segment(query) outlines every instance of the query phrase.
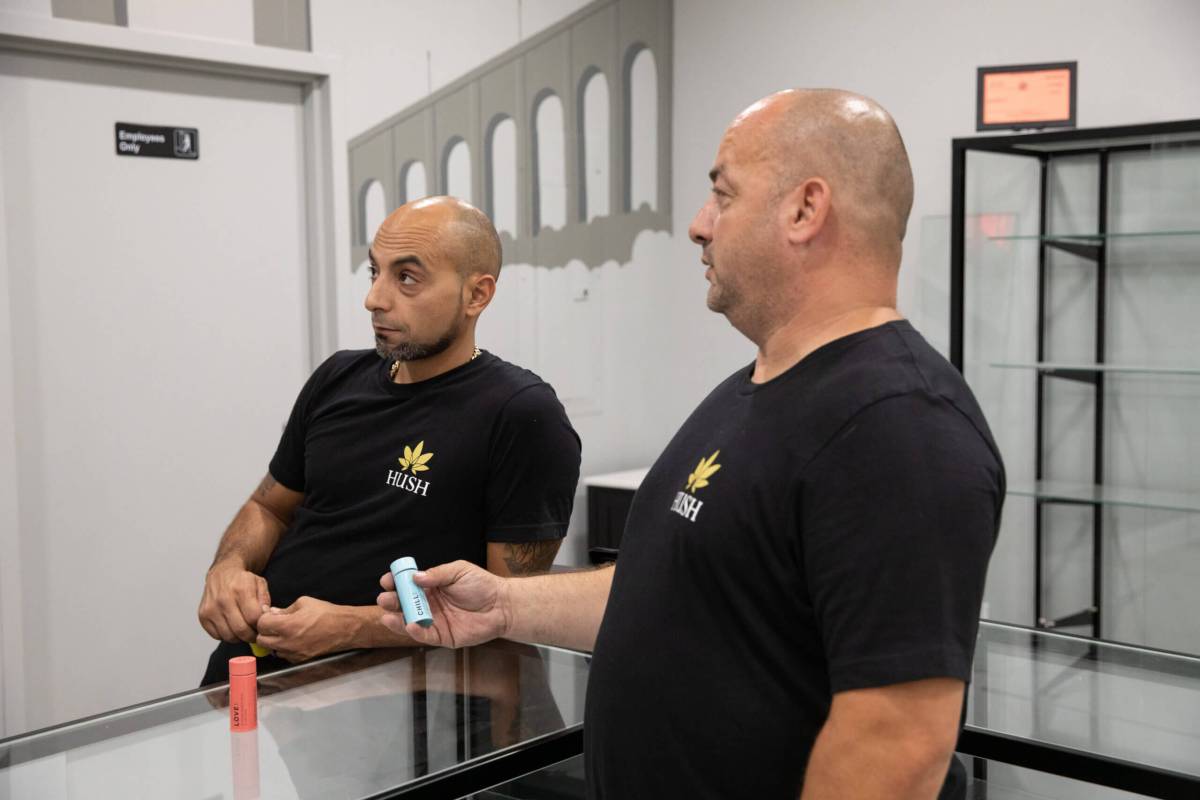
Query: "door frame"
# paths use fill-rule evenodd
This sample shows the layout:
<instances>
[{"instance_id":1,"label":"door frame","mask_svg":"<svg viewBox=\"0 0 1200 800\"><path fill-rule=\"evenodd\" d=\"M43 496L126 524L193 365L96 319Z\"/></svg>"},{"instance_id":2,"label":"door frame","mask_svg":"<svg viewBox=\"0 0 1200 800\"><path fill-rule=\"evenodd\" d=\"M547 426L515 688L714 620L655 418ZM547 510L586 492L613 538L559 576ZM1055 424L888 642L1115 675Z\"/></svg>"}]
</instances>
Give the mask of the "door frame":
<instances>
[{"instance_id":1,"label":"door frame","mask_svg":"<svg viewBox=\"0 0 1200 800\"><path fill-rule=\"evenodd\" d=\"M103 60L125 66L146 66L170 70L283 83L301 88L306 242L305 310L309 367L314 368L337 348L337 293L335 265L334 190L332 175L331 68L329 60L309 52L210 40L0 11L0 53L48 54L60 59ZM0 738L25 730L26 717L24 648L5 646L5 641L23 642L23 591L21 570L15 430L11 312L6 299L0 308L0 327L6 335L0 337ZM0 220L0 297L9 298L6 220ZM3 208L4 188L0 180L0 212Z\"/></svg>"}]
</instances>

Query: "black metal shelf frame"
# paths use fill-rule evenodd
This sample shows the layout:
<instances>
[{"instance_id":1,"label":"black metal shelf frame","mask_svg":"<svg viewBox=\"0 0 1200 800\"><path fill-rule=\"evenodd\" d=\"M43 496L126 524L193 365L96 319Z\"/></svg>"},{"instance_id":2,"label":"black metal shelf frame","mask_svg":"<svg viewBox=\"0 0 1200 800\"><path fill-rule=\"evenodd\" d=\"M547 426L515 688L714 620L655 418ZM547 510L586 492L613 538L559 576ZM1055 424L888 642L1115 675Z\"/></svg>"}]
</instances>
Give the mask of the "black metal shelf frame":
<instances>
[{"instance_id":1,"label":"black metal shelf frame","mask_svg":"<svg viewBox=\"0 0 1200 800\"><path fill-rule=\"evenodd\" d=\"M1164 147L1200 147L1200 119L1174 122L1018 135L965 137L952 140L951 243L951 361L961 373L964 368L965 247L967 155L971 151L1001 153L1039 160L1038 285L1037 298L1037 362L1046 361L1047 251L1056 248L1096 264L1095 364L1104 365L1106 357L1108 250L1109 155ZM1038 497L1035 502L1035 625L1045 628L1090 624L1095 638L1102 637L1103 539L1102 502ZM1083 505L1092 507L1092 600L1089 607L1056 619L1046 618L1043 605L1043 512L1046 505ZM1099 170L1096 242L1080 241L1081 236L1054 238L1047 231L1048 170L1052 159L1095 154ZM1094 391L1093 480L1096 485L1103 484L1105 371L1101 370L1036 370L1035 480L1044 479L1044 412L1046 379L1055 378L1091 383Z\"/></svg>"}]
</instances>

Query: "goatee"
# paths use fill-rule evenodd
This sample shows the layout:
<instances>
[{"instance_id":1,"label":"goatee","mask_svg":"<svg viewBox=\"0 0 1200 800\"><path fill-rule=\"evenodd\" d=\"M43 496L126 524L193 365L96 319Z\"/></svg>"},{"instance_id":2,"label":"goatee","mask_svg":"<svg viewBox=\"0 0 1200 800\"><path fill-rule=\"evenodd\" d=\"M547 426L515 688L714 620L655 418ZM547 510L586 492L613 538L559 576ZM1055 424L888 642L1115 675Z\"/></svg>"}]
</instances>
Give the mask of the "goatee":
<instances>
[{"instance_id":1,"label":"goatee","mask_svg":"<svg viewBox=\"0 0 1200 800\"><path fill-rule=\"evenodd\" d=\"M429 345L411 341L402 343L396 347L390 349L381 337L376 337L376 352L382 359L387 360L406 362L426 359L437 355L445 351L453 344L457 337L455 332L451 332Z\"/></svg>"}]
</instances>

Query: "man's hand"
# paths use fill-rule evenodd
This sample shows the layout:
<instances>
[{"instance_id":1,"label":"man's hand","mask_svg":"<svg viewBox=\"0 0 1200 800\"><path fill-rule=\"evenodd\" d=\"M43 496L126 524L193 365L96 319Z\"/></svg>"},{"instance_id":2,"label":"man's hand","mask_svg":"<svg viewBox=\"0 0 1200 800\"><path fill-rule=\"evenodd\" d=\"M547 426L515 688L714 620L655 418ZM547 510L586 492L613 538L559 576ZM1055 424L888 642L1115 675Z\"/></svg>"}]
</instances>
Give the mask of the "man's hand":
<instances>
[{"instance_id":1,"label":"man's hand","mask_svg":"<svg viewBox=\"0 0 1200 800\"><path fill-rule=\"evenodd\" d=\"M256 626L265 609L270 607L270 597L266 580L236 563L224 561L213 565L206 576L205 585L198 612L200 623L213 638L228 642L253 642L256 637Z\"/></svg>"},{"instance_id":2,"label":"man's hand","mask_svg":"<svg viewBox=\"0 0 1200 800\"><path fill-rule=\"evenodd\" d=\"M352 648L353 621L342 613L343 607L307 596L302 596L286 609L271 608L259 618L257 644L272 651L289 662L298 663L329 653Z\"/></svg>"},{"instance_id":3,"label":"man's hand","mask_svg":"<svg viewBox=\"0 0 1200 800\"><path fill-rule=\"evenodd\" d=\"M377 603L388 612L382 616L382 623L392 631L407 634L421 644L457 648L474 645L505 636L511 627L511 614L507 606L507 581L467 561L457 561L414 574L414 582L425 590L433 617L433 625L425 628L416 623L405 625L392 575L388 573L381 577L380 584L386 591L377 597Z\"/></svg>"},{"instance_id":4,"label":"man's hand","mask_svg":"<svg viewBox=\"0 0 1200 800\"><path fill-rule=\"evenodd\" d=\"M303 501L304 495L280 484L268 473L253 494L243 505L222 538L212 564L205 578L205 586L198 612L200 623L211 637L228 642L254 642L258 618L271 603L266 580L256 573L264 569L271 554L290 521L295 508Z\"/></svg>"}]
</instances>

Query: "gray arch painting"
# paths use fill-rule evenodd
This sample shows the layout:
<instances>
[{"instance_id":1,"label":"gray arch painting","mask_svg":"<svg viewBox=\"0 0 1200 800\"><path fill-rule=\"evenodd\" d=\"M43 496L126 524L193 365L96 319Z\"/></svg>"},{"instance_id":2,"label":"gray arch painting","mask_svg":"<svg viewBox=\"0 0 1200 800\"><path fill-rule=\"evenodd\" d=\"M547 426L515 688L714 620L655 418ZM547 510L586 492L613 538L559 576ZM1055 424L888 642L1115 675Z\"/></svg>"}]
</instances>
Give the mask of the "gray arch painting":
<instances>
[{"instance_id":1,"label":"gray arch painting","mask_svg":"<svg viewBox=\"0 0 1200 800\"><path fill-rule=\"evenodd\" d=\"M404 193L404 170L413 162L423 163L429 194L445 193L444 160L453 142L466 141L471 155L471 192L480 207L492 216L491 132L499 121L509 117L516 124L517 237L501 231L505 263L525 263L557 268L576 258L593 268L609 260L629 262L635 238L641 230L671 231L672 0L597 0L549 29L525 41L349 141L349 163L352 224L352 271L365 262L372 232L365 230L365 194L372 181L380 181L388 210L399 206ZM650 50L656 64L656 205L631 208L630 67L641 50ZM534 231L538 199L534 121L538 101L551 92L562 101L567 224L561 228ZM598 72L606 76L609 92L609 214L584 221L582 91L587 79Z\"/></svg>"}]
</instances>

